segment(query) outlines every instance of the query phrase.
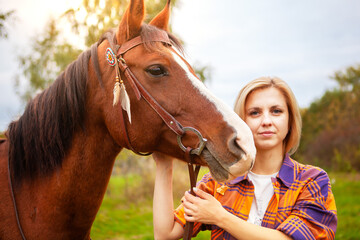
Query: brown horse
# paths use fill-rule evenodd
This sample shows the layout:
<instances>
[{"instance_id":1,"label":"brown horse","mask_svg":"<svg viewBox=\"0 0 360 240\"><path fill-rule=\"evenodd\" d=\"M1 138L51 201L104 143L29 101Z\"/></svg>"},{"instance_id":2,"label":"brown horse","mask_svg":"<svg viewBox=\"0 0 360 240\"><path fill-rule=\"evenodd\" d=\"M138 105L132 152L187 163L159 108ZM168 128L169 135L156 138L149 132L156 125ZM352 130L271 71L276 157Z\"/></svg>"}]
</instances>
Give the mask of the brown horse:
<instances>
[{"instance_id":1,"label":"brown horse","mask_svg":"<svg viewBox=\"0 0 360 240\"><path fill-rule=\"evenodd\" d=\"M132 0L116 31L109 32L88 50L81 54L56 80L50 87L35 97L27 106L22 116L10 124L6 134L7 138L0 143L0 239L22 239L20 228L27 239L89 239L91 227L101 204L111 173L115 158L122 148L132 148L140 152L161 152L184 160L184 152L179 148L176 137L181 134L183 146L196 146L199 138L188 131L184 134L182 126L189 126L198 130L208 141L200 156L194 159L199 164L209 166L211 173L219 180L226 180L242 174L248 170L254 159L255 149L251 132L244 122L228 107L211 94L197 78L192 69L181 54L181 47L175 37L167 32L169 13L169 1L164 9L148 24L143 23L144 11L144 2L139 0ZM121 94L118 105L113 103L113 92L115 81ZM161 107L146 102L146 91ZM125 112L121 106L124 102L131 106ZM109 53L109 49L115 51L115 63ZM126 90L130 99L124 98ZM141 40L135 45L133 39ZM12 196L12 188L14 193L15 205Z\"/></svg>"}]
</instances>

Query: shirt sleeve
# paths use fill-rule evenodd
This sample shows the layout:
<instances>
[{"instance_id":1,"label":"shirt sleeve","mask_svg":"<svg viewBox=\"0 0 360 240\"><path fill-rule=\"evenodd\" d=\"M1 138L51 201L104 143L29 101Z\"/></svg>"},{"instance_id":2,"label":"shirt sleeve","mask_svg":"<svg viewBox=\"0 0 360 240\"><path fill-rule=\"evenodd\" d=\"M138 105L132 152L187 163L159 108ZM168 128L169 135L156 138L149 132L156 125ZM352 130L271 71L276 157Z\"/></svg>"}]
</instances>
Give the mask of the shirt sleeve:
<instances>
[{"instance_id":1,"label":"shirt sleeve","mask_svg":"<svg viewBox=\"0 0 360 240\"><path fill-rule=\"evenodd\" d=\"M312 168L302 175L301 179L291 186L294 189L298 187L297 194L292 195L297 197L296 201L292 209L290 214L285 221L280 224L277 229L283 232L294 239L330 239L330 240L334 239L337 225L337 212L335 202L330 183L329 178L325 171ZM304 187L299 187L302 183Z\"/></svg>"},{"instance_id":2,"label":"shirt sleeve","mask_svg":"<svg viewBox=\"0 0 360 240\"><path fill-rule=\"evenodd\" d=\"M215 181L212 179L210 174L209 173L204 175L202 179L198 182L197 187L198 188L210 194L213 194L213 192ZM186 221L184 217L184 209L183 204L180 204L174 212L174 218L176 222L177 222L184 227L185 227ZM195 236L202 230L209 230L209 225L203 224L195 221L193 231L193 236Z\"/></svg>"}]
</instances>

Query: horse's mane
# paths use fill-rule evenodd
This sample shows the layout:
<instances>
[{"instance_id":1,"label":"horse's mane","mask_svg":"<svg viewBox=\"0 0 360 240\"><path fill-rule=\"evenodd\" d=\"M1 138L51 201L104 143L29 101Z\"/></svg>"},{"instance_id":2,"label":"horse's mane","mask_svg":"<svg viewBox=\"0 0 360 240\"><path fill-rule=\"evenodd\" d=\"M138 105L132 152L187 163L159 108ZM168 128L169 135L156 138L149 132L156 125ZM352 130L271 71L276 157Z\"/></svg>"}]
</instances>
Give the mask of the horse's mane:
<instances>
[{"instance_id":1,"label":"horse's mane","mask_svg":"<svg viewBox=\"0 0 360 240\"><path fill-rule=\"evenodd\" d=\"M91 58L101 87L103 87L97 53L97 47L106 39L112 47L116 45L115 31L111 30L103 35L92 47L79 55L78 59L71 63L58 77L51 85L28 103L22 116L17 120L10 123L6 134L10 144L9 149L9 158L11 171L15 182L19 183L23 178L32 178L36 176L48 174L61 165L64 158L72 143L74 132L84 130L83 122L85 114L86 90L88 75L89 60ZM141 37L145 40L151 37L154 32L159 30L154 27L144 24L142 28ZM175 47L182 51L180 42L173 35L169 34L169 37ZM151 44L147 44L147 48L152 48L156 45Z\"/></svg>"}]
</instances>

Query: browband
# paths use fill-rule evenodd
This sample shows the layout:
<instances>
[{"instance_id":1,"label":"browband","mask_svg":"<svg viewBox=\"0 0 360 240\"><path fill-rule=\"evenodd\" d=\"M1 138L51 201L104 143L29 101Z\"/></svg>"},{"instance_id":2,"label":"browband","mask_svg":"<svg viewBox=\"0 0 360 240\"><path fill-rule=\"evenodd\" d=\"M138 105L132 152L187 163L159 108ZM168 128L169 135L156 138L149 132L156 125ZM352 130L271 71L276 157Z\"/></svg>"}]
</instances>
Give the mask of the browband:
<instances>
[{"instance_id":1,"label":"browband","mask_svg":"<svg viewBox=\"0 0 360 240\"><path fill-rule=\"evenodd\" d=\"M147 41L143 41L141 38L141 36L138 36L126 42L121 45L117 52L117 56L122 55L131 49L137 46L146 42L162 42L170 46L171 46L171 43L167 33L164 31L159 31Z\"/></svg>"}]
</instances>

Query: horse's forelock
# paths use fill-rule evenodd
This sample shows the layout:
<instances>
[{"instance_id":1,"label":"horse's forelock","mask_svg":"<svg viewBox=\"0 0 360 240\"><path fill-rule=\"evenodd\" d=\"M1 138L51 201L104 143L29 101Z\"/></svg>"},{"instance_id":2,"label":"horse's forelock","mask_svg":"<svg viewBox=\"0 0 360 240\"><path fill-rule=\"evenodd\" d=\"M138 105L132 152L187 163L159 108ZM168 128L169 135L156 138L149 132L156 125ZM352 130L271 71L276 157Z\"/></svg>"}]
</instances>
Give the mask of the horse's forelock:
<instances>
[{"instance_id":1,"label":"horse's forelock","mask_svg":"<svg viewBox=\"0 0 360 240\"><path fill-rule=\"evenodd\" d=\"M158 47L159 46L158 42L152 42L151 40L157 35L159 31L164 31L150 25L144 24L142 27L141 35L142 39L144 42L145 47L151 51L154 51L159 50ZM179 40L172 34L167 32L169 38L172 45L182 53L184 52L183 48Z\"/></svg>"}]
</instances>

